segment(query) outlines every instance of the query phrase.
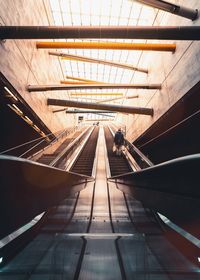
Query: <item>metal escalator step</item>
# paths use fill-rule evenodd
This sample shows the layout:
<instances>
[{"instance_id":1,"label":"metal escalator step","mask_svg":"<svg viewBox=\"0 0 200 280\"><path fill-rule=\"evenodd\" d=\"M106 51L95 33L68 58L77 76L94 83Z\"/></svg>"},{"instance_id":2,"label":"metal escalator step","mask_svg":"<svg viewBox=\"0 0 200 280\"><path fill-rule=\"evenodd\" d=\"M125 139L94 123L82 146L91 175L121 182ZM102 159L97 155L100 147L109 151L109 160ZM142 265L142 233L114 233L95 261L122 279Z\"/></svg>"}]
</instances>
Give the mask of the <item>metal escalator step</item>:
<instances>
[{"instance_id":1,"label":"metal escalator step","mask_svg":"<svg viewBox=\"0 0 200 280\"><path fill-rule=\"evenodd\" d=\"M99 128L95 128L90 136L81 153L80 154L78 159L74 165L71 169L72 172L83 174L90 176L92 175L93 165L96 149L96 147L98 135Z\"/></svg>"},{"instance_id":2,"label":"metal escalator step","mask_svg":"<svg viewBox=\"0 0 200 280\"><path fill-rule=\"evenodd\" d=\"M132 171L126 159L123 155L119 157L112 151L113 145L113 137L108 127L105 127L104 129L105 133L106 145L107 147L108 157L110 168L111 176L113 176L123 174Z\"/></svg>"}]
</instances>

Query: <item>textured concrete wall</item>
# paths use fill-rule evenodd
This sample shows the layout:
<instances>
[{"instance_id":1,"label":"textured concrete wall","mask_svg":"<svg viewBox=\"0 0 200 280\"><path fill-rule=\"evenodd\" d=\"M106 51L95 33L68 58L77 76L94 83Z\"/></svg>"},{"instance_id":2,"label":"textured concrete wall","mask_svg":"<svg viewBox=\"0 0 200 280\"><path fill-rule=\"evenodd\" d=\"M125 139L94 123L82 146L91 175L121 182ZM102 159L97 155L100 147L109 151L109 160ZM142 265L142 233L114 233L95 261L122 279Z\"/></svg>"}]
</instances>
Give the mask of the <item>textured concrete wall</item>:
<instances>
[{"instance_id":1,"label":"textured concrete wall","mask_svg":"<svg viewBox=\"0 0 200 280\"><path fill-rule=\"evenodd\" d=\"M130 140L134 140L150 126L193 86L199 81L200 73L200 42L196 41L176 41L177 49L175 53L149 52L135 52L135 57L140 57L138 65L142 67L148 67L149 73L147 76L141 73L136 72L132 83L162 83L162 90L153 91L143 90L132 90L130 94L139 93L139 99L126 100L126 104L135 106L148 107L153 107L154 111L154 116L128 115L120 115L116 118L127 125L127 135ZM63 76L58 58L48 55L48 50L36 50L34 40L8 40L0 45L0 70L19 92L49 128L54 132L73 125L75 121L72 115L67 116L62 112L56 114L52 114L53 107L46 107L46 97L65 98L67 94L62 91L30 93L26 91L27 84L56 84ZM53 20L51 15L49 1L47 0L6 0L8 1L0 0L0 24L5 25L46 25L53 24ZM161 11L154 10L150 15L155 25L200 25L200 19L193 21ZM176 1L172 1L193 8L200 9L200 1L196 0L186 0Z\"/></svg>"},{"instance_id":2,"label":"textured concrete wall","mask_svg":"<svg viewBox=\"0 0 200 280\"><path fill-rule=\"evenodd\" d=\"M48 55L48 50L37 50L35 46L35 40L7 40L6 42L0 44L0 70L10 82L18 91L32 108L49 128L53 132L61 130L67 127L72 127L75 122L73 115L68 116L63 112L55 114L52 114L53 107L47 107L46 102L46 97L65 98L68 93L58 92L48 92L28 93L25 87L29 84L57 84L64 77L58 59ZM50 5L48 0L6 0L8 1L0 0L0 25L52 25L54 24L50 9Z\"/></svg>"},{"instance_id":3,"label":"textured concrete wall","mask_svg":"<svg viewBox=\"0 0 200 280\"><path fill-rule=\"evenodd\" d=\"M157 83L162 83L162 90L151 91L143 90L132 91L132 93L138 93L140 97L136 100L128 100L126 104L143 107L152 107L154 110L154 117L138 115L119 115L117 119L121 122L125 123L127 127L127 137L132 141L136 139L177 101L193 87L200 79L200 41L152 41L154 40L148 42L157 42L161 43L164 42L171 43L175 42L177 46L176 52L174 54L170 53L154 52L143 52L138 66L147 66L149 70L148 76L141 76L141 74L136 74L133 82L138 83L142 82ZM159 11L155 20L154 25L173 26L191 26L200 25L200 18L194 21L193 21L161 11ZM196 0L183 0L181 1L170 1L172 2L192 8L200 10L200 1Z\"/></svg>"}]
</instances>

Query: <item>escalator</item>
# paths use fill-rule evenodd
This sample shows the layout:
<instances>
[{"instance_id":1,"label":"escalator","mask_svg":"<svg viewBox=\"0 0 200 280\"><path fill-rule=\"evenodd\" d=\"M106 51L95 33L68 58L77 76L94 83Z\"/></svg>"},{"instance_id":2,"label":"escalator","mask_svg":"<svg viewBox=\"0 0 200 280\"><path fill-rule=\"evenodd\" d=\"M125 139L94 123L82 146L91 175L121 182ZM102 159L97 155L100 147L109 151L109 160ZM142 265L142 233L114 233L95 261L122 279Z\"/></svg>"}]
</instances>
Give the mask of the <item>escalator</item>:
<instances>
[{"instance_id":1,"label":"escalator","mask_svg":"<svg viewBox=\"0 0 200 280\"><path fill-rule=\"evenodd\" d=\"M59 147L52 153L43 153L37 160L37 162L48 165L52 165L51 164L57 156L58 157L61 152L74 140L80 135L82 131L81 130L77 131L73 134L73 137L69 137L63 141L63 143L59 145ZM59 168L61 168L60 165Z\"/></svg>"},{"instance_id":2,"label":"escalator","mask_svg":"<svg viewBox=\"0 0 200 280\"><path fill-rule=\"evenodd\" d=\"M48 165L54 160L56 156L58 156L61 151L66 147L68 146L71 141L71 139L69 138L67 139L58 147L54 153L50 154L43 154L37 161L37 162Z\"/></svg>"},{"instance_id":3,"label":"escalator","mask_svg":"<svg viewBox=\"0 0 200 280\"><path fill-rule=\"evenodd\" d=\"M0 279L84 279L105 279L114 280L118 279L157 280L177 280L188 279L195 280L199 279L198 267L194 265L174 247L166 237L162 227L158 222L153 212L143 206L141 202L118 190L118 180L108 180L108 176L116 176L131 172L133 168L125 156L115 157L112 152L113 138L109 128L95 127L71 168L71 172L89 176L93 175L96 180L85 181L83 190L66 198L58 205L50 210L45 223L38 232L36 237L6 265L0 269Z\"/></svg>"},{"instance_id":4,"label":"escalator","mask_svg":"<svg viewBox=\"0 0 200 280\"><path fill-rule=\"evenodd\" d=\"M89 141L86 143L81 152L78 158L70 170L71 171L75 173L82 174L89 176L92 176L93 163L94 161L96 149L97 141L98 137L99 127L94 127L94 129L91 134L90 137Z\"/></svg>"},{"instance_id":5,"label":"escalator","mask_svg":"<svg viewBox=\"0 0 200 280\"><path fill-rule=\"evenodd\" d=\"M111 132L107 126L104 129L106 142L108 157L110 168L111 177L112 176L114 176L127 173L132 171L132 169L129 163L123 153L120 157L115 154L112 149L113 145L113 136Z\"/></svg>"},{"instance_id":6,"label":"escalator","mask_svg":"<svg viewBox=\"0 0 200 280\"><path fill-rule=\"evenodd\" d=\"M117 175L122 176L121 178L126 177L126 173L130 172L134 173L129 163L126 158L124 153L121 158L115 156L112 150L113 135L108 127L104 127L107 146L108 161L110 165L110 174L112 179L108 179L108 184L110 200L111 218L113 226L113 231L120 233L130 233L134 234L135 239L131 237L121 237L118 242L119 249L121 256L121 262L123 265L123 272L124 279L133 279L130 277L135 277L135 279L199 279L197 259L197 255L198 247L191 246L183 237L165 227L165 224L160 220L155 212L150 209L145 207L141 201L135 199L134 190L130 192L131 196L126 194L126 190L130 185L124 188L123 178L119 180ZM142 167L151 163L144 155L141 159L141 152L135 149L133 154L137 153L136 160ZM126 168L119 170L118 174L113 172L118 161L122 162L126 161ZM120 198L120 193L117 189L125 190ZM191 257L191 249L193 253L192 260ZM177 243L174 237L180 241ZM184 248L190 252L190 253L182 249ZM117 159L113 161L113 156Z\"/></svg>"}]
</instances>

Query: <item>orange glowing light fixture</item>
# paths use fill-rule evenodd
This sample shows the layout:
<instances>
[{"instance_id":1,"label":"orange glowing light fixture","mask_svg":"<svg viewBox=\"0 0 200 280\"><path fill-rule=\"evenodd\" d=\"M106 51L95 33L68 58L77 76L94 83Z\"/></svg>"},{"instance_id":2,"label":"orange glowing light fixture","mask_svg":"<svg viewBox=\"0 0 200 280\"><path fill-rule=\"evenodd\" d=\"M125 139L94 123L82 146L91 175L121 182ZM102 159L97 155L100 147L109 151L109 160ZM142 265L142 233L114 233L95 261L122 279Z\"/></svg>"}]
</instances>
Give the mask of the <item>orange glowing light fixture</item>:
<instances>
[{"instance_id":1,"label":"orange glowing light fixture","mask_svg":"<svg viewBox=\"0 0 200 280\"><path fill-rule=\"evenodd\" d=\"M67 79L75 80L80 81L91 83L102 83L104 82L99 82L94 80L82 78L69 76L66 76Z\"/></svg>"},{"instance_id":2,"label":"orange glowing light fixture","mask_svg":"<svg viewBox=\"0 0 200 280\"><path fill-rule=\"evenodd\" d=\"M151 51L160 51L171 52L175 52L176 46L177 45L173 43L169 44L165 43L166 44L154 43L132 43L112 42L48 42L42 41L44 42L36 42L36 46L39 50L39 48L44 49L96 49L103 49L124 50L130 50Z\"/></svg>"}]
</instances>

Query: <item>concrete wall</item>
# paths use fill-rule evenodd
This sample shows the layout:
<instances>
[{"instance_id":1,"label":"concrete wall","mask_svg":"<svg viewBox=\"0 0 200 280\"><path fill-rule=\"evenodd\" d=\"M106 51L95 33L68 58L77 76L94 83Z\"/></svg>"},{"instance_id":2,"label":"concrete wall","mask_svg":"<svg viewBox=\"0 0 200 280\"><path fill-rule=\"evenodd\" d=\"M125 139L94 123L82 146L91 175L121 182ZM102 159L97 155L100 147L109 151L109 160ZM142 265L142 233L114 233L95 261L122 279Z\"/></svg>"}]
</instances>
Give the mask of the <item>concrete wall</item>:
<instances>
[{"instance_id":1,"label":"concrete wall","mask_svg":"<svg viewBox=\"0 0 200 280\"><path fill-rule=\"evenodd\" d=\"M133 141L150 126L193 86L199 81L200 73L200 42L196 41L176 41L177 48L175 53L151 52L134 52L134 56L138 58L138 66L144 67L148 67L149 71L148 75L136 72L132 81L134 83L162 83L162 90L153 91L145 90L131 90L130 94L139 93L139 99L126 100L125 104L143 107L153 107L154 111L154 116L128 115L118 115L117 120L126 124L128 138ZM54 132L75 124L75 118L71 115L68 116L63 112L52 114L53 106L46 107L46 97L59 98L65 98L68 94L61 91L29 93L25 90L28 84L57 84L63 76L58 58L48 55L48 50L37 50L35 46L35 40L8 40L4 43L0 43L0 70L13 85L48 127ZM5 25L50 25L54 24L50 9L50 5L48 0L6 0L8 1L0 0L0 24ZM193 21L167 13L155 10L149 14L154 25L200 25L200 19ZM186 0L176 1L172 1L193 8L200 9L200 1L196 0ZM129 63L136 65L131 60Z\"/></svg>"},{"instance_id":2,"label":"concrete wall","mask_svg":"<svg viewBox=\"0 0 200 280\"><path fill-rule=\"evenodd\" d=\"M48 92L28 93L25 87L29 84L58 84L61 78L63 80L63 73L58 59L48 55L48 50L37 50L35 46L35 40L8 40L5 42L0 42L0 70L9 81L23 97L27 102L43 121L52 132L55 132L74 125L75 121L73 115L67 116L64 112L52 114L53 107L47 107L46 102L46 97L65 98L68 93L58 92ZM0 25L54 25L53 19L51 14L49 0L6 0L8 1L0 0Z\"/></svg>"},{"instance_id":3,"label":"concrete wall","mask_svg":"<svg viewBox=\"0 0 200 280\"><path fill-rule=\"evenodd\" d=\"M154 52L143 52L139 61L139 66L144 66L148 68L149 72L148 76L139 74L135 74L133 82L138 83L142 82L157 83L162 83L162 90L151 91L143 90L132 91L131 94L138 93L140 97L137 99L129 100L124 104L143 107L152 107L154 110L154 117L138 115L119 115L117 118L118 121L126 124L127 128L127 136L132 142L136 139L177 101L193 87L200 79L200 41L156 41L160 43L164 42L168 43L175 42L177 46L175 54L170 53ZM200 25L200 18L194 21L190 20L161 11L160 10L155 18L154 25L173 26L191 26ZM174 0L173 3L200 10L200 1L196 0L186 0L176 1ZM148 42L157 42L148 40Z\"/></svg>"}]
</instances>

